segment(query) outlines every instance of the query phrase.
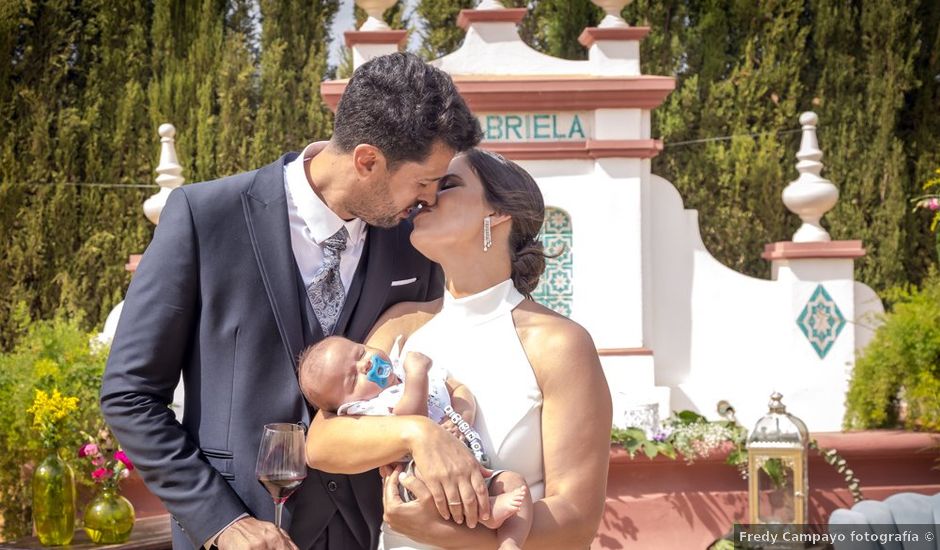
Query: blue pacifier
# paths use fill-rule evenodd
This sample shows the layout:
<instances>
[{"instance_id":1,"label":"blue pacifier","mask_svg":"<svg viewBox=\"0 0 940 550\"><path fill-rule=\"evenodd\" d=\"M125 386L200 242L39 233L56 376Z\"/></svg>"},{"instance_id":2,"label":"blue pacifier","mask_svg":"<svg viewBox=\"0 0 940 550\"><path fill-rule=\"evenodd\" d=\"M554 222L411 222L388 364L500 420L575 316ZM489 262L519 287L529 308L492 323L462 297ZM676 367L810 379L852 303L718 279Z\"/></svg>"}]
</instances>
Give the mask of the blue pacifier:
<instances>
[{"instance_id":1,"label":"blue pacifier","mask_svg":"<svg viewBox=\"0 0 940 550\"><path fill-rule=\"evenodd\" d=\"M370 359L372 366L367 375L368 380L373 382L383 389L388 385L388 379L392 372L392 364L388 361L377 355L373 355Z\"/></svg>"}]
</instances>

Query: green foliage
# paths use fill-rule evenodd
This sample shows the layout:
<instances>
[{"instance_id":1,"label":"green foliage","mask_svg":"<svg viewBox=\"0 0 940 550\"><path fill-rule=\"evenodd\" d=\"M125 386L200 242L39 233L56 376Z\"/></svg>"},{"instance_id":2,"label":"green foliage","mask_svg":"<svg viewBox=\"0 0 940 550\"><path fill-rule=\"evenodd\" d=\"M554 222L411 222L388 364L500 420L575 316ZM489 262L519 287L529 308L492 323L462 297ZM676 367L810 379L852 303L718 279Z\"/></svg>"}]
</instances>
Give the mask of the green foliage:
<instances>
[{"instance_id":1,"label":"green foliage","mask_svg":"<svg viewBox=\"0 0 940 550\"><path fill-rule=\"evenodd\" d=\"M49 318L62 311L71 315L84 330L100 327L108 312L122 298L130 277L123 268L129 255L144 251L154 228L142 215L142 202L158 190L153 180L159 152L158 125L171 121L178 129L176 148L187 182L211 179L258 167L331 132L332 116L319 97L319 85L325 74L330 25L339 2L219 0L133 2L45 0L41 2L5 2L0 10L0 136L0 235L0 350L9 350L19 335L16 309L22 306L31 318ZM114 183L153 187L113 188Z\"/></svg>"},{"instance_id":2,"label":"green foliage","mask_svg":"<svg viewBox=\"0 0 940 550\"><path fill-rule=\"evenodd\" d=\"M912 290L898 289L894 295L896 301L872 340L857 359L848 391L845 423L848 428L904 427L910 429L940 431L940 274L935 270L925 279L921 288Z\"/></svg>"},{"instance_id":3,"label":"green foliage","mask_svg":"<svg viewBox=\"0 0 940 550\"><path fill-rule=\"evenodd\" d=\"M78 411L69 417L70 425L95 434L104 426L97 402L107 351L90 346L90 335L81 329L76 321L61 318L27 325L12 351L0 355L0 393L4 398L0 403L0 445L5 451L0 457L0 509L3 515L3 538L7 540L23 536L30 533L29 478L33 466L47 453L27 411L33 401L37 389L52 394L55 389L65 395L78 398ZM84 437L75 429L60 434L59 446L62 458L76 463L76 452Z\"/></svg>"}]
</instances>

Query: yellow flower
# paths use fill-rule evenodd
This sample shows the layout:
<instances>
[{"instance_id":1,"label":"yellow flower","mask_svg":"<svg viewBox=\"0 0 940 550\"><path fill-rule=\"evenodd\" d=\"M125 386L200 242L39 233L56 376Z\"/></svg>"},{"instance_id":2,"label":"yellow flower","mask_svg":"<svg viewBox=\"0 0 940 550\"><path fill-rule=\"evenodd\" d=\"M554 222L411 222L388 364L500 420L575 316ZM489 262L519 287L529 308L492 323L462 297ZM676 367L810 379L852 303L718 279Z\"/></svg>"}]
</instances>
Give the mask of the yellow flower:
<instances>
[{"instance_id":1,"label":"yellow flower","mask_svg":"<svg viewBox=\"0 0 940 550\"><path fill-rule=\"evenodd\" d=\"M57 389L53 389L51 396L44 391L37 388L32 406L26 411L34 415L34 426L40 430L51 429L70 414L78 410L78 397L63 396Z\"/></svg>"}]
</instances>

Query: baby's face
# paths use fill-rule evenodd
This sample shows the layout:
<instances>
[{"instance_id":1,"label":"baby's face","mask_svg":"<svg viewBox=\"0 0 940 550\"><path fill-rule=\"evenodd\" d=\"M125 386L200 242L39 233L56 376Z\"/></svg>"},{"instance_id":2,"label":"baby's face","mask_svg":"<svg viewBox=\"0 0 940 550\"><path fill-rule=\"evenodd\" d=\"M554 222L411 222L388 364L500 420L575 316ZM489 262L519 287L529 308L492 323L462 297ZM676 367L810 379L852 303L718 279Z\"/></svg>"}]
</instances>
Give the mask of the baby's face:
<instances>
[{"instance_id":1,"label":"baby's face","mask_svg":"<svg viewBox=\"0 0 940 550\"><path fill-rule=\"evenodd\" d=\"M369 378L368 374L372 367L372 357L376 356L390 362L388 356L381 350L346 340L340 343L333 351L330 363L335 370L335 376L330 378L336 381L337 391L342 397L337 402L344 403L370 399L375 397L385 389ZM401 382L393 372L388 375L386 388Z\"/></svg>"}]
</instances>

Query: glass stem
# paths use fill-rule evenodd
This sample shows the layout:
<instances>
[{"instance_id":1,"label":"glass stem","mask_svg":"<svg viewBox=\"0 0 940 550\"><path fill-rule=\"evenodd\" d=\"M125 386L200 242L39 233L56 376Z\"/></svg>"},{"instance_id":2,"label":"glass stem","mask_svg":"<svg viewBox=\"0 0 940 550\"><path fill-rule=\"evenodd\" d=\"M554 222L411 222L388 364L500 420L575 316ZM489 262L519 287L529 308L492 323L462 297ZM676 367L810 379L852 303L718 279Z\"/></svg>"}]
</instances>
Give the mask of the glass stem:
<instances>
[{"instance_id":1,"label":"glass stem","mask_svg":"<svg viewBox=\"0 0 940 550\"><path fill-rule=\"evenodd\" d=\"M279 528L281 528L281 524L282 512L284 504L283 500L279 499L275 501L275 525Z\"/></svg>"}]
</instances>

